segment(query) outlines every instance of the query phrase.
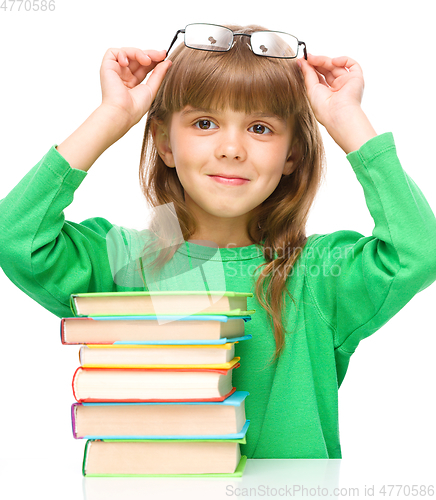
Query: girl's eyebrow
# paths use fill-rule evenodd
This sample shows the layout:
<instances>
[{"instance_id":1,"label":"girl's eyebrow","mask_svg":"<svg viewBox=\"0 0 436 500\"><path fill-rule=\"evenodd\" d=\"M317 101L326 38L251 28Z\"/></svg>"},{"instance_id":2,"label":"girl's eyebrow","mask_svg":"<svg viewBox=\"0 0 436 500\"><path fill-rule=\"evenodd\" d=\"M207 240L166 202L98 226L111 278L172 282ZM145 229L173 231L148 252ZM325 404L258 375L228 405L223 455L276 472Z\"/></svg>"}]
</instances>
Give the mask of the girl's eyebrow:
<instances>
[{"instance_id":1,"label":"girl's eyebrow","mask_svg":"<svg viewBox=\"0 0 436 500\"><path fill-rule=\"evenodd\" d=\"M181 111L181 116L183 117L187 116L191 114L202 113L209 114L207 113L217 114L221 114L221 112L217 110L213 110L205 108L189 108ZM280 116L273 113L263 112L259 111L251 114L248 116L255 118L257 117L261 118L270 118L278 120L285 124L287 123L286 119Z\"/></svg>"}]
</instances>

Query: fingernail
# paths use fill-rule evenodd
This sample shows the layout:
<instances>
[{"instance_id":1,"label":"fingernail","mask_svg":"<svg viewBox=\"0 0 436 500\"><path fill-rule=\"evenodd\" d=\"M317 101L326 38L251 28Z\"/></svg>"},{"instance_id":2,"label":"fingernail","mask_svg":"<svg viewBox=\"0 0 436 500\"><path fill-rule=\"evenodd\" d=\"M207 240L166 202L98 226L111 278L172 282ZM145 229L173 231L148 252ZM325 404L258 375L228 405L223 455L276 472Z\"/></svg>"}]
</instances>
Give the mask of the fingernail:
<instances>
[{"instance_id":1,"label":"fingernail","mask_svg":"<svg viewBox=\"0 0 436 500\"><path fill-rule=\"evenodd\" d=\"M301 68L302 64L300 60L297 60L297 63L300 68Z\"/></svg>"}]
</instances>

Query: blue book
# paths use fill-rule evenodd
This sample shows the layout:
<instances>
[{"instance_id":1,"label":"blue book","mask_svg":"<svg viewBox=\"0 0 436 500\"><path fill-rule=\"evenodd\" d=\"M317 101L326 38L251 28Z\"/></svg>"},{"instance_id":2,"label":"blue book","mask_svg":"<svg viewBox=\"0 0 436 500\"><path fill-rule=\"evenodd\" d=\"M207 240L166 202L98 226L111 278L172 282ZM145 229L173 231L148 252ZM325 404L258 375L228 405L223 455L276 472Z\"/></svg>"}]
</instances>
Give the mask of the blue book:
<instances>
[{"instance_id":1,"label":"blue book","mask_svg":"<svg viewBox=\"0 0 436 500\"><path fill-rule=\"evenodd\" d=\"M60 330L62 344L70 345L84 344L105 345L118 344L135 345L158 344L193 344L222 344L249 339L251 335L245 334L245 323L251 320L251 315L220 315L179 316L175 315L115 316L81 317L62 318Z\"/></svg>"},{"instance_id":2,"label":"blue book","mask_svg":"<svg viewBox=\"0 0 436 500\"><path fill-rule=\"evenodd\" d=\"M223 401L181 402L106 403L74 403L71 408L72 428L74 439L131 440L160 440L164 439L181 440L203 440L242 439L246 434L250 421L245 418L245 398L250 394L246 391L236 391Z\"/></svg>"}]
</instances>

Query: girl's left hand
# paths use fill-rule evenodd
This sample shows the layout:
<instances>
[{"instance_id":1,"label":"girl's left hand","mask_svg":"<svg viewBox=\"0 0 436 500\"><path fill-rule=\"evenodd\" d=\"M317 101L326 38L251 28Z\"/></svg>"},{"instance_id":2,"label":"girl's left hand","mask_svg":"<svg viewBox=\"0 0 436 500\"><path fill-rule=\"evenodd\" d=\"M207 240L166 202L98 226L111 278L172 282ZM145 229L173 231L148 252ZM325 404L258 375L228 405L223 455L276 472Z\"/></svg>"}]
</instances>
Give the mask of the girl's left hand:
<instances>
[{"instance_id":1,"label":"girl's left hand","mask_svg":"<svg viewBox=\"0 0 436 500\"><path fill-rule=\"evenodd\" d=\"M346 56L331 58L324 56L315 56L308 53L308 61L303 58L298 60L301 64L301 68L304 76L309 100L317 120L328 129L334 129L346 122L354 111L360 108L364 86L363 74L361 68L357 62Z\"/></svg>"}]
</instances>

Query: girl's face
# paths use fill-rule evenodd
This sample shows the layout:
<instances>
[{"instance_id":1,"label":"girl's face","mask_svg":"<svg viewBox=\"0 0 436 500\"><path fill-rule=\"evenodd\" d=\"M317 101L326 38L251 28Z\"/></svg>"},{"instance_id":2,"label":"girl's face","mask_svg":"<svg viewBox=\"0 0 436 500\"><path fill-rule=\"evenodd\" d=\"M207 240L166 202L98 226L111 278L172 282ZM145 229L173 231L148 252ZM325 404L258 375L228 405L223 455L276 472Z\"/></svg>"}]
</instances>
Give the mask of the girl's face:
<instances>
[{"instance_id":1,"label":"girl's face","mask_svg":"<svg viewBox=\"0 0 436 500\"><path fill-rule=\"evenodd\" d=\"M199 215L203 212L219 218L245 217L248 222L252 210L264 201L274 191L283 175L288 175L293 171L294 157L291 145L291 122L272 114L259 112L251 115L227 109L221 112L194 108L187 105L182 111L173 113L169 128L159 127L154 135L155 143L161 157L167 166L176 168L179 179L185 191L185 201L189 209ZM228 182L217 176L226 176L242 178L246 181Z\"/></svg>"}]
</instances>

